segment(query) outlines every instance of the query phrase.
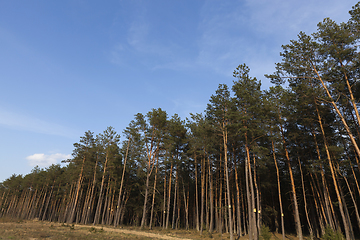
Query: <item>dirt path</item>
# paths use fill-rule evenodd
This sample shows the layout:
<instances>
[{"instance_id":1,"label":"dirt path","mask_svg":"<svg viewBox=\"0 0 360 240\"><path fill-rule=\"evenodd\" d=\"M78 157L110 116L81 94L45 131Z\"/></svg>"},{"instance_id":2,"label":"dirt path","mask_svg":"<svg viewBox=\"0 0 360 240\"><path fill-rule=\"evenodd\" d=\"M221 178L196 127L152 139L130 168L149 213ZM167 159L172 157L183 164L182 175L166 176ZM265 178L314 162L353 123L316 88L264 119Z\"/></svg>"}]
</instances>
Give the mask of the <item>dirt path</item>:
<instances>
[{"instance_id":1,"label":"dirt path","mask_svg":"<svg viewBox=\"0 0 360 240\"><path fill-rule=\"evenodd\" d=\"M202 236L195 230L185 231L187 230L164 230L160 228L156 228L150 231L146 230L143 231L136 227L115 228L110 226L77 225L33 220L10 220L0 218L0 240L10 239L15 240L22 240L26 239L31 240L45 239L52 240L70 240L74 239L79 240L141 240L155 239L176 240L205 240L220 239L224 240L229 239L229 234L225 234L215 233L211 234L204 232ZM273 234L271 239L276 240L282 239L280 234ZM293 236L287 236L287 240L296 240L297 238ZM243 236L239 239L244 240L248 239L248 236Z\"/></svg>"},{"instance_id":2,"label":"dirt path","mask_svg":"<svg viewBox=\"0 0 360 240\"><path fill-rule=\"evenodd\" d=\"M74 225L75 227L88 228L94 228L100 230L102 229L109 232L114 232L128 234L141 236L145 237L161 239L170 240L191 240L193 239L184 238L180 238L171 236L145 232L133 230L121 229L117 228L101 227L97 226L79 225Z\"/></svg>"},{"instance_id":3,"label":"dirt path","mask_svg":"<svg viewBox=\"0 0 360 240\"><path fill-rule=\"evenodd\" d=\"M123 240L135 240L133 239L141 240L154 239L177 240L193 240L194 238L187 236L173 236L180 233L168 232L160 232L156 230L158 232L150 232L138 230L137 228L117 228L101 226L83 225L76 225L32 220L7 221L0 218L0 240L6 239L21 240L25 239L34 240L42 239L61 240L77 239L78 240Z\"/></svg>"}]
</instances>

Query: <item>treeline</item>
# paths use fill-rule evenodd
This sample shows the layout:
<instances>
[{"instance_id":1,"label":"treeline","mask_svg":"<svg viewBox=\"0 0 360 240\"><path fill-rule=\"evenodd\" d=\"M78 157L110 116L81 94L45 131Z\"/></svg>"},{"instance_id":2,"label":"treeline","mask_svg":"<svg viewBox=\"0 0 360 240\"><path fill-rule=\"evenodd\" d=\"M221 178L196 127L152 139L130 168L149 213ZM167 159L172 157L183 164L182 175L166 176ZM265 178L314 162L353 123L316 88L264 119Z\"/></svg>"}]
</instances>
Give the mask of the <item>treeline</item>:
<instances>
[{"instance_id":1,"label":"treeline","mask_svg":"<svg viewBox=\"0 0 360 240\"><path fill-rule=\"evenodd\" d=\"M280 233L293 232L302 240L305 234L317 238L322 236L326 229L342 232L348 240L360 235L360 219L358 206L360 202L359 173L359 157L360 118L358 111L360 62L358 46L360 35L360 6L358 2L350 12L349 22L338 24L328 18L318 24L318 31L311 35L300 33L297 39L283 46L282 61L276 64L276 72L267 76L275 86L262 91L260 81L248 75L250 70L244 63L236 68L232 87L221 83L202 114L191 114L191 118L182 121L178 115L169 117L163 109L153 109L146 114L138 113L123 132L124 140L120 143L120 137L112 127L97 135L90 131L86 132L74 146L73 157L67 160L67 166L53 165L45 169L36 168L26 176L14 175L0 184L0 216L84 224L131 225L147 228L194 228L200 231L230 233L230 237L248 235L250 239L258 239L262 225Z\"/></svg>"}]
</instances>

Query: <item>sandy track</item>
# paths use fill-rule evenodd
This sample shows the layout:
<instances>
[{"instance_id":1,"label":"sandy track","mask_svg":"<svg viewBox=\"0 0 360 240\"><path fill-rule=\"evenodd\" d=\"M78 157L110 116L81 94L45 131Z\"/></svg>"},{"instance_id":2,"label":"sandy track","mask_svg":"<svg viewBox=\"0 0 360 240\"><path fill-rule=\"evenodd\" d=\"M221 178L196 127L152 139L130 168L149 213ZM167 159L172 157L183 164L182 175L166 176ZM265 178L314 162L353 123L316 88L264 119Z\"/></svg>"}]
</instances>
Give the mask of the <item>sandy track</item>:
<instances>
[{"instance_id":1,"label":"sandy track","mask_svg":"<svg viewBox=\"0 0 360 240\"><path fill-rule=\"evenodd\" d=\"M127 234L136 235L146 237L162 239L169 240L193 240L191 239L185 238L171 237L173 236L164 235L153 233L144 232L140 231L123 229L119 228L113 228L96 226L80 225L73 225L76 227L89 228L102 229L109 232L115 232Z\"/></svg>"}]
</instances>

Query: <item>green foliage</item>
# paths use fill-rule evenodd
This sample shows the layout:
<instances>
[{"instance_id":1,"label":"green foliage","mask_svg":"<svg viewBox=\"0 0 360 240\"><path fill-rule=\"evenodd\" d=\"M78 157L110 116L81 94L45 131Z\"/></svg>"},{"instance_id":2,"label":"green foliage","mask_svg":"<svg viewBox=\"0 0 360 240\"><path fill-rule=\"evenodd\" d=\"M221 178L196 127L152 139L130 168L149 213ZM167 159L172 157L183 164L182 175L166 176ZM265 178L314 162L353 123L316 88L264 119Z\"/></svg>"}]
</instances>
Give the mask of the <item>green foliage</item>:
<instances>
[{"instance_id":1,"label":"green foliage","mask_svg":"<svg viewBox=\"0 0 360 240\"><path fill-rule=\"evenodd\" d=\"M94 228L96 227L91 227L89 230L89 232L96 233L103 233L104 231L103 227L100 229Z\"/></svg>"},{"instance_id":2,"label":"green foliage","mask_svg":"<svg viewBox=\"0 0 360 240\"><path fill-rule=\"evenodd\" d=\"M269 240L271 239L271 235L272 235L269 229L270 228L264 225L261 226L260 235L262 240Z\"/></svg>"},{"instance_id":3,"label":"green foliage","mask_svg":"<svg viewBox=\"0 0 360 240\"><path fill-rule=\"evenodd\" d=\"M323 235L321 239L324 240L341 240L345 239L343 235L340 231L335 231L329 226L327 226L325 230L325 234Z\"/></svg>"}]
</instances>

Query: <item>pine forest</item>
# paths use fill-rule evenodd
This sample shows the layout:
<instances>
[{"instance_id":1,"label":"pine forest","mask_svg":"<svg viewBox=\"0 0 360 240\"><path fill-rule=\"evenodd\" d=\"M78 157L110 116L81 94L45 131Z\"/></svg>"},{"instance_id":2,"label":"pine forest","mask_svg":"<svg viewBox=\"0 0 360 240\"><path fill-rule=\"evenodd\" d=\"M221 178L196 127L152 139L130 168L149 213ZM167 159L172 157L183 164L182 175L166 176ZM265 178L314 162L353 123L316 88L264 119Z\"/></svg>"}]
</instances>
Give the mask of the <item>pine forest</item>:
<instances>
[{"instance_id":1,"label":"pine forest","mask_svg":"<svg viewBox=\"0 0 360 240\"><path fill-rule=\"evenodd\" d=\"M228 233L231 240L245 235L254 240L260 238L261 229L267 227L270 231L282 234L293 233L300 239L307 237L320 238L328 231L341 233L346 240L359 238L360 234L360 148L360 116L358 111L360 96L360 57L359 53L360 27L360 1L352 8L348 22L337 23L328 18L319 23L316 32L309 35L301 31L296 39L281 47L281 62L275 64L276 72L264 75L273 86L263 91L260 80L250 76L250 67L243 63L233 71L233 85L220 84L210 99L204 112L191 114L188 119L182 119L176 114L170 117L162 108L155 108L146 113L137 113L121 135L112 127L108 127L104 132L96 134L88 130L74 146L72 158L44 169L36 167L27 175L13 175L0 184L0 217L11 217L23 219L35 219L72 224L107 225L116 227L130 225L145 229L159 228L166 229L196 229L200 236L206 232Z\"/></svg>"}]
</instances>

